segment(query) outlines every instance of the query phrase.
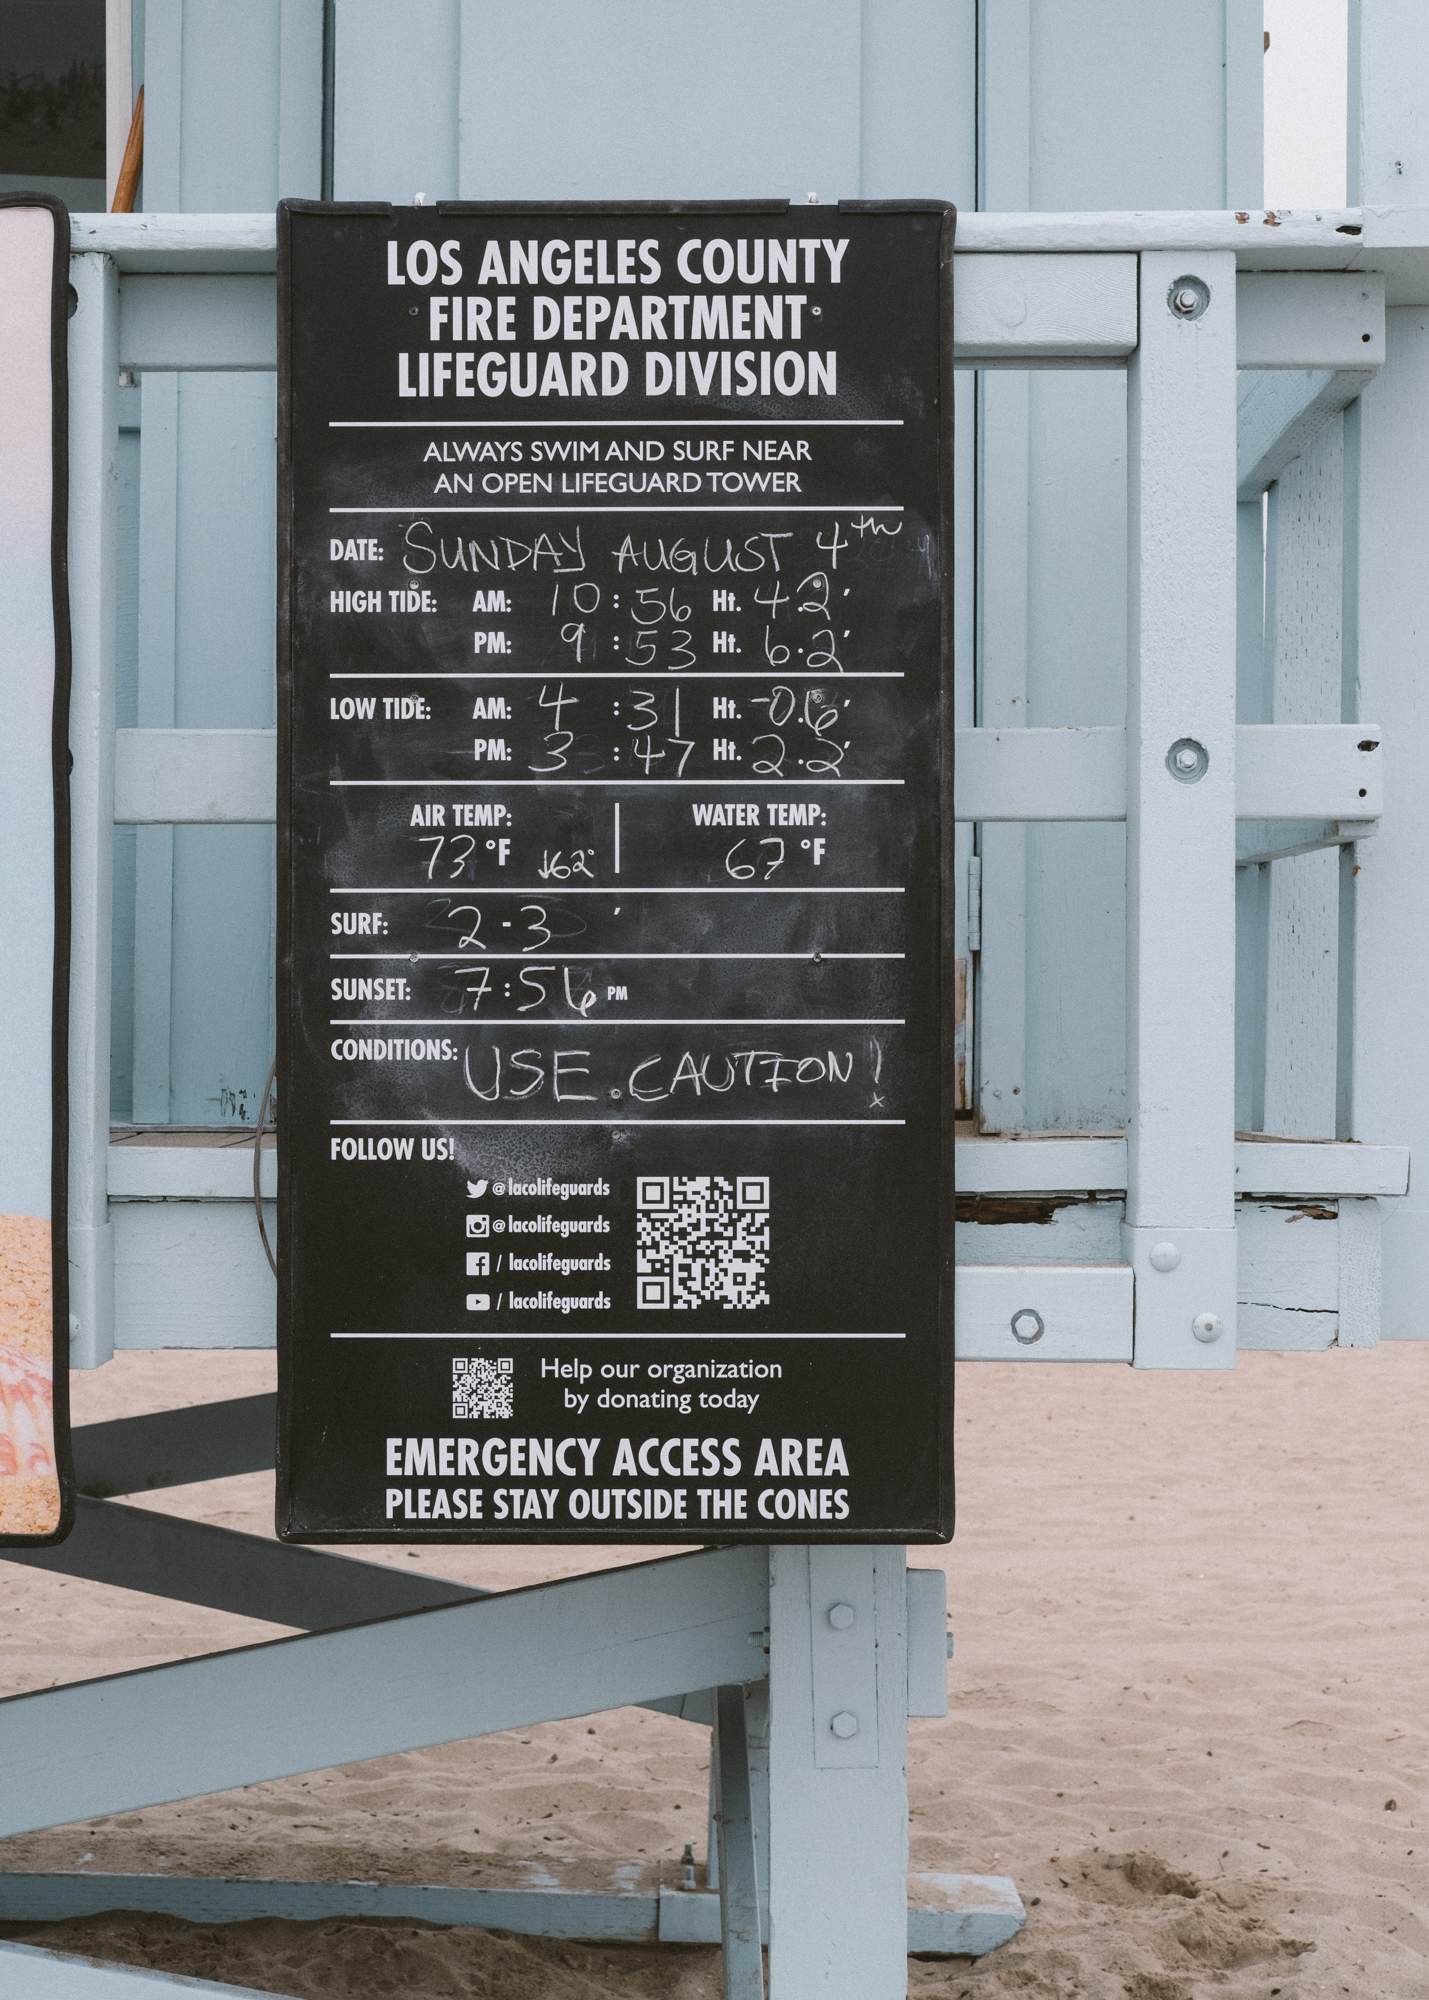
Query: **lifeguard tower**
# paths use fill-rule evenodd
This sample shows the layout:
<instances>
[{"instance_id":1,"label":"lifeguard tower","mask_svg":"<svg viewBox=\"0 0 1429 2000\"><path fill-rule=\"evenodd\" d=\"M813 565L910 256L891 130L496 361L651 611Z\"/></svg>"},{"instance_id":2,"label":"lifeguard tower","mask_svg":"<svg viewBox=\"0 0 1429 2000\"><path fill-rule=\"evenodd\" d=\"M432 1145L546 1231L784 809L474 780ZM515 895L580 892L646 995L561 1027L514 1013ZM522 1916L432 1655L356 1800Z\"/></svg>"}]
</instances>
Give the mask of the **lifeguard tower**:
<instances>
[{"instance_id":1,"label":"lifeguard tower","mask_svg":"<svg viewBox=\"0 0 1429 2000\"><path fill-rule=\"evenodd\" d=\"M122 149L133 91L146 93L142 211L73 216L70 345L70 586L73 621L70 1245L74 1368L138 1348L270 1346L274 1287L252 1211L274 1193L274 1151L256 1129L274 1049L274 206L279 199L945 198L956 203L956 941L959 1005L958 1358L1229 1369L1239 1347L1315 1349L1424 1335L1425 1195L1409 1191L1412 1151L1429 1143L1429 1084L1412 997L1426 982L1424 720L1415 664L1427 608L1422 467L1429 453L1429 20L1408 0L1351 6L1350 205L1341 211L1269 211L1261 204L1262 15L1253 0L1109 0L1069 9L1016 0L800 0L664 6L656 0L251 0L110 0L111 140ZM185 1481L270 1464L271 1408L217 1404L79 1433L79 1518L68 1543L15 1559L281 1622L303 1636L0 1703L0 1835L633 1702L680 1714L711 1733L711 1844L689 1873L581 1893L538 1881L524 1891L0 1873L6 1920L141 1908L197 1918L390 1914L571 1936L722 1942L729 2000L779 2000L895 2000L909 1951L986 1952L1025 1921L1014 1885L988 1878L906 1879L906 1717L947 1710L943 1581L891 1548L725 1548L495 1597L150 1514L129 1504L155 1451ZM0 1966L27 1995L176 1995L192 1985L0 1948Z\"/></svg>"}]
</instances>

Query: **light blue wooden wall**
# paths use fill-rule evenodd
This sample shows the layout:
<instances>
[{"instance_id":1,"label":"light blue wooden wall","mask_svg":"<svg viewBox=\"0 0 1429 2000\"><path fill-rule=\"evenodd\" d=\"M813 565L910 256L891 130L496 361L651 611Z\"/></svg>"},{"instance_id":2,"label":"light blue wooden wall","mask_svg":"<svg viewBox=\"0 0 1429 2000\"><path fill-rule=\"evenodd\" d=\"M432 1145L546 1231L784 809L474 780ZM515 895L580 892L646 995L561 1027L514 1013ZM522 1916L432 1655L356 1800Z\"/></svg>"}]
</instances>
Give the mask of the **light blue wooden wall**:
<instances>
[{"instance_id":1,"label":"light blue wooden wall","mask_svg":"<svg viewBox=\"0 0 1429 2000\"><path fill-rule=\"evenodd\" d=\"M329 191L338 198L750 196L936 195L987 208L1219 207L1259 197L1260 0L779 0L331 0ZM958 715L961 722L1118 722L1124 686L1124 377L1051 373L959 378ZM144 382L137 501L124 720L162 724L266 726L273 718L273 392L271 379L182 376ZM251 1118L272 1047L272 839L264 829L142 829L122 840L116 874L115 1115L144 1122L241 1123ZM984 829L978 1101L992 1130L1119 1125L1124 1094L1122 837L1118 828ZM153 209L259 209L324 188L323 0L147 0L142 30L149 145L143 201Z\"/></svg>"},{"instance_id":2,"label":"light blue wooden wall","mask_svg":"<svg viewBox=\"0 0 1429 2000\"><path fill-rule=\"evenodd\" d=\"M746 196L937 195L972 205L975 162L975 0L787 0L776 8L751 0L516 0L336 0L332 10L330 191L339 198ZM273 721L273 380L183 375L145 380L136 484L121 720L151 726L268 726ZM144 829L121 837L116 875L115 1117L144 1123L219 1124L251 1121L271 1051L273 958L272 839L264 829ZM148 139L143 203L150 209L255 210L323 190L323 12L321 0L148 0L142 41ZM971 517L961 570L967 719L971 719ZM971 480L971 385L964 390L964 473Z\"/></svg>"},{"instance_id":3,"label":"light blue wooden wall","mask_svg":"<svg viewBox=\"0 0 1429 2000\"><path fill-rule=\"evenodd\" d=\"M997 211L1250 207L1260 200L1262 19L1258 0L1109 0L984 0L981 47L983 130L979 206ZM1121 723L1125 696L1126 397L1124 373L987 374L980 390L979 720L990 726ZM1125 839L1120 826L985 827L981 836L983 928L978 1034L978 1103L989 1131L1115 1129L1125 1124Z\"/></svg>"},{"instance_id":4,"label":"light blue wooden wall","mask_svg":"<svg viewBox=\"0 0 1429 2000\"><path fill-rule=\"evenodd\" d=\"M121 720L149 727L262 727L274 723L274 381L270 375L148 377L140 384L139 449L132 534L137 563L121 632ZM114 1113L122 1121L203 1125L252 1122L272 1049L274 953L273 837L270 829L240 827L152 828L130 831L119 842L116 864ZM320 193L322 134L322 0L148 0L142 25L147 140L142 198L151 210L269 210L282 194Z\"/></svg>"}]
</instances>

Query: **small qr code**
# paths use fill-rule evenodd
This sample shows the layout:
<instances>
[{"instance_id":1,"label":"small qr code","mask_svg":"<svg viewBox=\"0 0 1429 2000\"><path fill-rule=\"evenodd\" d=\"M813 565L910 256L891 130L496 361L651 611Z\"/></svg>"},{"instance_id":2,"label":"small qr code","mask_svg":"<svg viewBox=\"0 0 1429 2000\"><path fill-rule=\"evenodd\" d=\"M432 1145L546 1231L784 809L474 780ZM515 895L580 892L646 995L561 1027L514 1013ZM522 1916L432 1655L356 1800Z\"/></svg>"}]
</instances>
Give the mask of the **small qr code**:
<instances>
[{"instance_id":1,"label":"small qr code","mask_svg":"<svg viewBox=\"0 0 1429 2000\"><path fill-rule=\"evenodd\" d=\"M489 1421L510 1420L514 1414L514 1368L512 1358L454 1357L452 1364L452 1414L454 1419Z\"/></svg>"},{"instance_id":2,"label":"small qr code","mask_svg":"<svg viewBox=\"0 0 1429 2000\"><path fill-rule=\"evenodd\" d=\"M709 1303L750 1311L771 1302L766 1282L770 1249L770 1186L768 1177L640 1176L637 1183L637 1305L646 1310L685 1310Z\"/></svg>"}]
</instances>

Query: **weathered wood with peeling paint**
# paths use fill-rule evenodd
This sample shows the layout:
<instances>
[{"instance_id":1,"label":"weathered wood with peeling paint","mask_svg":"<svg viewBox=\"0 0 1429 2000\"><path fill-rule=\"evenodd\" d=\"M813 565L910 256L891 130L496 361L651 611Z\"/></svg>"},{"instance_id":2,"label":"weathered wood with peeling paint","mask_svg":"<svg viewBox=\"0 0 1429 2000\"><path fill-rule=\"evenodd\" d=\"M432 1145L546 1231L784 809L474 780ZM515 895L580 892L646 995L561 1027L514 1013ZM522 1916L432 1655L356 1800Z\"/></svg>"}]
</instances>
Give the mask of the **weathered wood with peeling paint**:
<instances>
[{"instance_id":1,"label":"weathered wood with peeling paint","mask_svg":"<svg viewBox=\"0 0 1429 2000\"><path fill-rule=\"evenodd\" d=\"M115 1202L116 1286L116 1344L118 1349L272 1347L274 1338L273 1281L257 1236L251 1205L239 1196L225 1201L149 1198ZM1058 1186L1052 1166L1034 1176L1047 1187L963 1193L972 1218L957 1225L958 1264L1121 1266L1121 1141L1085 1142L1107 1148L1106 1186L1095 1199ZM1341 1174L1299 1176L1304 1181L1348 1181L1350 1194L1382 1185L1402 1186L1403 1149L1364 1149L1372 1161L1362 1167L1351 1148L1334 1150L1349 1165ZM1298 1190L1302 1203L1333 1206L1339 1191L1311 1186ZM968 1358L990 1358L965 1347L961 1303L959 1353ZM1014 1221L1015 1204L1021 1199L1035 1219ZM1006 1358L1047 1358L1034 1347ZM1236 1211L1242 1220L1257 1204L1243 1200ZM988 1202L995 1204L999 1221L986 1220ZM1377 1212L1379 1204L1361 1192L1360 1201Z\"/></svg>"},{"instance_id":2,"label":"weathered wood with peeling paint","mask_svg":"<svg viewBox=\"0 0 1429 2000\"><path fill-rule=\"evenodd\" d=\"M1381 1273L1381 1204L1373 1199L1343 1200L1339 1204L1339 1261L1337 1345L1345 1347L1371 1347L1379 1341L1382 1312Z\"/></svg>"},{"instance_id":3,"label":"weathered wood with peeling paint","mask_svg":"<svg viewBox=\"0 0 1429 2000\"><path fill-rule=\"evenodd\" d=\"M1272 211L1272 219L1223 207L1142 209L1125 207L959 212L958 258L1000 255L1226 251L1241 271L1334 271L1384 274L1387 307L1429 303L1429 203ZM276 226L272 212L155 212L128 215L77 212L71 216L72 248L111 255L120 271L192 270L197 249L205 271L273 271L276 263Z\"/></svg>"},{"instance_id":4,"label":"weathered wood with peeling paint","mask_svg":"<svg viewBox=\"0 0 1429 2000\"><path fill-rule=\"evenodd\" d=\"M1321 1200L1269 1203L1242 1200L1237 1205L1237 1294L1242 1348L1315 1352L1336 1345L1372 1345L1378 1336L1377 1238L1380 1226L1381 1202L1365 1197L1338 1202ZM1072 1262L1115 1271L1120 1252L1121 1201L1105 1197L1093 1201L1020 1199L1026 1218L1018 1220L1019 1197L1003 1197L996 1203L995 1218L958 1223L957 1235L958 1281L963 1290L976 1295L977 1273L984 1266L1017 1267L1023 1290L1034 1305L1039 1270L1046 1267L1055 1287L1058 1269ZM1109 1341L1104 1352L1093 1346L1091 1329L1083 1324L1067 1336L1080 1342L1082 1359L1124 1360L1120 1347ZM1000 1351L976 1358L1028 1361L1061 1358L1058 1352L1043 1353L1046 1341L1014 1351L1009 1337Z\"/></svg>"}]
</instances>

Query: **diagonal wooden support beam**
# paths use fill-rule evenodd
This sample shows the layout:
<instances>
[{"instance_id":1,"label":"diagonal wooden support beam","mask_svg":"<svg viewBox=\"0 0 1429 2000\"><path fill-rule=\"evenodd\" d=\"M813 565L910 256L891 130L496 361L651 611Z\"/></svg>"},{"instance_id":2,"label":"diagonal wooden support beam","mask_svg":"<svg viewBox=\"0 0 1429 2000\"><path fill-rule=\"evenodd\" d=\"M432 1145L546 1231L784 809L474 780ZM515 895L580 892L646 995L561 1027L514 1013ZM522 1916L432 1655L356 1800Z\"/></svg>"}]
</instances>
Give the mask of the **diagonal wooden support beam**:
<instances>
[{"instance_id":1,"label":"diagonal wooden support beam","mask_svg":"<svg viewBox=\"0 0 1429 2000\"><path fill-rule=\"evenodd\" d=\"M412 1573L319 1549L281 1544L270 1538L82 1495L77 1500L74 1530L62 1545L0 1550L0 1560L219 1610L306 1632L327 1631L488 1597L492 1592L444 1578ZM709 1723L712 1703L708 1691L642 1704L696 1723ZM120 1431L125 1423L148 1424L147 1417L87 1428Z\"/></svg>"},{"instance_id":2,"label":"diagonal wooden support beam","mask_svg":"<svg viewBox=\"0 0 1429 2000\"><path fill-rule=\"evenodd\" d=\"M333 1882L100 1874L89 1871L40 1874L0 1870L0 1922L11 1924L65 1921L117 1910L172 1915L190 1923L219 1924L267 1918L306 1922L351 1918L502 1930L521 1935L612 1942L716 1945L720 1942L720 1898L711 1889L687 1890L658 1882L658 1871L645 1863L576 1861L564 1865L547 1857L538 1863L507 1863L512 1880L494 1885L438 1885L352 1880ZM924 1873L911 1876L906 1939L910 1956L982 1956L1008 1941L1025 1925L1026 1913L1013 1883L1006 1878Z\"/></svg>"},{"instance_id":3,"label":"diagonal wooden support beam","mask_svg":"<svg viewBox=\"0 0 1429 2000\"><path fill-rule=\"evenodd\" d=\"M289 1639L0 1701L0 1836L436 1744L761 1678L767 1670L768 1554L760 1548L728 1548L593 1574L345 1630Z\"/></svg>"},{"instance_id":4,"label":"diagonal wooden support beam","mask_svg":"<svg viewBox=\"0 0 1429 2000\"><path fill-rule=\"evenodd\" d=\"M83 1578L313 1633L479 1599L490 1594L444 1579L412 1573L316 1549L281 1544L274 1540L113 1501L79 1497L73 1533L60 1545L0 1551L0 1559L51 1573Z\"/></svg>"},{"instance_id":5,"label":"diagonal wooden support beam","mask_svg":"<svg viewBox=\"0 0 1429 2000\"><path fill-rule=\"evenodd\" d=\"M282 2000L282 1996L160 1972L137 1970L109 1963L8 1943L0 1943L0 1991L14 1995L16 2000L204 2000Z\"/></svg>"}]
</instances>

